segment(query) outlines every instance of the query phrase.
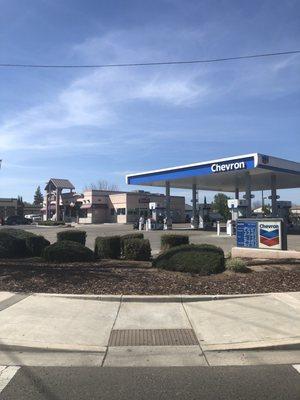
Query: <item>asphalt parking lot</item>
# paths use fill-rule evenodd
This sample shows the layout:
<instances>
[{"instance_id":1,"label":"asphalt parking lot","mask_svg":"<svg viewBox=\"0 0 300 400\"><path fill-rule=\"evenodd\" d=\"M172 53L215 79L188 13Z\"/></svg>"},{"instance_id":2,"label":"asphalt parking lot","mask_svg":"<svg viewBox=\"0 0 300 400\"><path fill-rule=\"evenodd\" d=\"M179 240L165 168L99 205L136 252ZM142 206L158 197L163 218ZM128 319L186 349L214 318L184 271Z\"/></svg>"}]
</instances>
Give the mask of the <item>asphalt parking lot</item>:
<instances>
[{"instance_id":1,"label":"asphalt parking lot","mask_svg":"<svg viewBox=\"0 0 300 400\"><path fill-rule=\"evenodd\" d=\"M222 247L225 253L229 252L235 244L235 237L231 237L222 232L221 236L217 236L215 231L193 231L188 229L188 224L174 224L172 233L177 233L188 234L190 238L190 242L196 244L205 243L212 244ZM87 246L93 249L96 236L122 235L127 233L138 232L133 230L132 225L120 224L96 224L92 225L78 225L71 229L79 229L87 231ZM52 243L56 241L56 236L57 232L69 228L63 227L48 227L33 225L27 226L29 225L22 226L20 225L15 227L30 231L42 235ZM156 254L160 248L160 238L164 231L143 231L145 238L150 240L152 251ZM300 235L288 235L288 248L292 250L300 250Z\"/></svg>"}]
</instances>

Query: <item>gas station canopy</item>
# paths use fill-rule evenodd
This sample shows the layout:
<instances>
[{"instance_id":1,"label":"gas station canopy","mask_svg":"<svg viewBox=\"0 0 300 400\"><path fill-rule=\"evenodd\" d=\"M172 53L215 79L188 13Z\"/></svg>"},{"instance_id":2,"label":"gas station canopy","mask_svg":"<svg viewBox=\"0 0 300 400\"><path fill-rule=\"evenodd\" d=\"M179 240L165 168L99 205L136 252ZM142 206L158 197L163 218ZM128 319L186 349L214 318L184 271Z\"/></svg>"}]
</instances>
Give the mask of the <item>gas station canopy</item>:
<instances>
[{"instance_id":1,"label":"gas station canopy","mask_svg":"<svg viewBox=\"0 0 300 400\"><path fill-rule=\"evenodd\" d=\"M229 192L234 192L238 189L241 192L246 191L248 182L250 177L252 191L264 190L268 190L272 189L272 182L276 181L276 189L281 189L296 188L300 187L300 163L257 153L242 155L186 165L126 175L127 184L148 186L165 187L167 182L173 188L191 189L195 184L197 189L201 190L205 190Z\"/></svg>"}]
</instances>

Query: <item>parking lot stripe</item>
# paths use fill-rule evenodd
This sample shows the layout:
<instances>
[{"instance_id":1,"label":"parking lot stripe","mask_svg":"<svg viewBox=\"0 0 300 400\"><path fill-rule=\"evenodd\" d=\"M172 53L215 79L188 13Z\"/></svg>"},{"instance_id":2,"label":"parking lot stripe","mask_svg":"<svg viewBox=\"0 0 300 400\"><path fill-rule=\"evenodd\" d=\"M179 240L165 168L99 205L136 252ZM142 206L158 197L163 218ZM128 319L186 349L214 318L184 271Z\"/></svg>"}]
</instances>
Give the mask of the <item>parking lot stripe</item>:
<instances>
[{"instance_id":1,"label":"parking lot stripe","mask_svg":"<svg viewBox=\"0 0 300 400\"><path fill-rule=\"evenodd\" d=\"M0 394L17 372L18 371L20 367L18 366L0 366Z\"/></svg>"}]
</instances>

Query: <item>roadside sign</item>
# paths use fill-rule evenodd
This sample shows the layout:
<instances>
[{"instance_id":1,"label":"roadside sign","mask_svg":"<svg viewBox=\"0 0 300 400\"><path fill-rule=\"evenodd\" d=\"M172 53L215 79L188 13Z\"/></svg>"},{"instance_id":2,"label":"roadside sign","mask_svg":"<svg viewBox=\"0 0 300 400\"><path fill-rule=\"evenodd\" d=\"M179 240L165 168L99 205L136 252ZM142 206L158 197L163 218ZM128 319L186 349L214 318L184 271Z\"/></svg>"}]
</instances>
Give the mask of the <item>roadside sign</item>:
<instances>
[{"instance_id":1,"label":"roadside sign","mask_svg":"<svg viewBox=\"0 0 300 400\"><path fill-rule=\"evenodd\" d=\"M259 244L259 248L278 249L280 250L282 248L281 231L281 221L274 221L270 222L264 221L258 221L258 228Z\"/></svg>"},{"instance_id":2,"label":"roadside sign","mask_svg":"<svg viewBox=\"0 0 300 400\"><path fill-rule=\"evenodd\" d=\"M257 248L258 246L257 229L257 222L255 221L248 221L238 220L237 223L236 227L237 247Z\"/></svg>"},{"instance_id":3,"label":"roadside sign","mask_svg":"<svg viewBox=\"0 0 300 400\"><path fill-rule=\"evenodd\" d=\"M238 247L253 248L265 249L282 250L287 250L287 241L285 229L283 219L280 219L238 219L236 223L236 238Z\"/></svg>"}]
</instances>

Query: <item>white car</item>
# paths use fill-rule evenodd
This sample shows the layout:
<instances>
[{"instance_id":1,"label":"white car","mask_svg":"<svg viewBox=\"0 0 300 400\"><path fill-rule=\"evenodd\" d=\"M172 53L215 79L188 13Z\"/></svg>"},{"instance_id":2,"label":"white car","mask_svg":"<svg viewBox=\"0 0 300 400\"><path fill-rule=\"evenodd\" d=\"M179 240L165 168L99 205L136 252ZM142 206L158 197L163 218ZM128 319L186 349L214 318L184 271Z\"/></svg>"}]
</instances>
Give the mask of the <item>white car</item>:
<instances>
[{"instance_id":1,"label":"white car","mask_svg":"<svg viewBox=\"0 0 300 400\"><path fill-rule=\"evenodd\" d=\"M25 219L26 218L32 219L33 222L37 222L42 221L42 219L41 215L37 214L31 214L29 215L25 215Z\"/></svg>"}]
</instances>

